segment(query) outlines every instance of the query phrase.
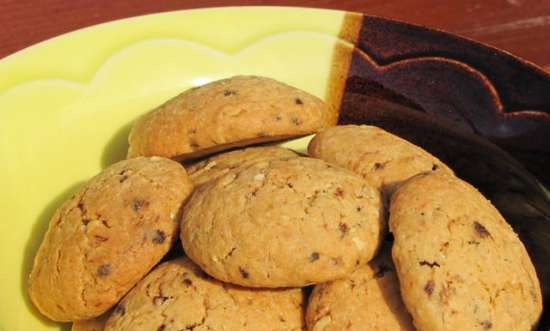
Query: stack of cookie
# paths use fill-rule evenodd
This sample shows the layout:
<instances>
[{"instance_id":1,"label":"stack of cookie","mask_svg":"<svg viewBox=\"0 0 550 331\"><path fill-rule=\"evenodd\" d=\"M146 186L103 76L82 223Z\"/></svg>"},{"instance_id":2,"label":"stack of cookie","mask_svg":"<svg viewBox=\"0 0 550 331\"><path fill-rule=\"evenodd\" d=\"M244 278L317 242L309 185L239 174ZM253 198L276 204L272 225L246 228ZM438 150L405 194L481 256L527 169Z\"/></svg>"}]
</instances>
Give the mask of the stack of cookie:
<instances>
[{"instance_id":1,"label":"stack of cookie","mask_svg":"<svg viewBox=\"0 0 550 331\"><path fill-rule=\"evenodd\" d=\"M373 126L332 126L335 118L320 99L269 78L238 76L189 90L147 114L135 124L129 137L129 158L105 169L56 211L36 258L30 278L29 296L43 314L55 321L74 321L73 330L161 331L184 330L435 330L532 330L542 310L540 286L533 266L520 240L495 208L474 188L457 178L446 165L422 149ZM305 156L274 145L245 147L316 133ZM171 248L182 245L185 254L161 261Z\"/></svg>"}]
</instances>

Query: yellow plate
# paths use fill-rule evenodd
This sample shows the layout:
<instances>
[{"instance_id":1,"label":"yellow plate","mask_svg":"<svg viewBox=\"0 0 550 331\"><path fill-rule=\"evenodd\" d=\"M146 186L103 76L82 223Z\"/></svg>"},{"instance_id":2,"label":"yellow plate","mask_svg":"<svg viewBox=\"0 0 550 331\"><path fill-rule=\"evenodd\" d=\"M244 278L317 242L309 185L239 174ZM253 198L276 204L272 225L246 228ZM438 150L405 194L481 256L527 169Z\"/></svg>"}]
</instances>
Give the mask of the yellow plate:
<instances>
[{"instance_id":1,"label":"yellow plate","mask_svg":"<svg viewBox=\"0 0 550 331\"><path fill-rule=\"evenodd\" d=\"M270 7L235 7L174 12L144 16L105 24L77 31L34 46L0 61L0 221L0 331L23 331L58 330L64 326L43 319L31 305L26 294L26 281L34 254L55 208L79 185L108 165L124 157L129 126L136 117L181 91L210 81L237 74L252 74L273 77L324 98L327 93L332 58L345 13L337 11Z\"/></svg>"}]
</instances>

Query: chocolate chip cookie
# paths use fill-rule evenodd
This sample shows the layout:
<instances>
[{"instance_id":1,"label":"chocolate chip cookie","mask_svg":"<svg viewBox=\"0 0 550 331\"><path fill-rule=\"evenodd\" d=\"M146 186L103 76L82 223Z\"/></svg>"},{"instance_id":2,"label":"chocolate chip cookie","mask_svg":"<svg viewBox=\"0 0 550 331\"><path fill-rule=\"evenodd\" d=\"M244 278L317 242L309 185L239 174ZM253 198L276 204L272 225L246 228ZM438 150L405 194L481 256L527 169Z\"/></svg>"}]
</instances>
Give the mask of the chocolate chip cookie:
<instances>
[{"instance_id":1,"label":"chocolate chip cookie","mask_svg":"<svg viewBox=\"0 0 550 331\"><path fill-rule=\"evenodd\" d=\"M302 331L304 326L303 316L304 296L300 289L265 290L247 289L225 284L209 277L187 258L181 258L159 265L132 290L117 306L107 323L105 330L112 331L161 330L159 331L186 330L200 331L213 330L240 331Z\"/></svg>"},{"instance_id":2,"label":"chocolate chip cookie","mask_svg":"<svg viewBox=\"0 0 550 331\"><path fill-rule=\"evenodd\" d=\"M542 310L541 291L534 267L522 243L509 225L494 207L474 188L458 178L441 173L431 173L415 177L402 186L392 197L390 209L390 228L395 238L392 253L400 284L402 296L418 330L488 330L531 331L537 322Z\"/></svg>"},{"instance_id":3,"label":"chocolate chip cookie","mask_svg":"<svg viewBox=\"0 0 550 331\"><path fill-rule=\"evenodd\" d=\"M85 320L101 315L112 306L163 257L178 234L180 207L193 188L183 167L175 161L158 157L147 158L141 157L114 164L92 179L57 210L50 221L49 228L38 251L30 277L29 292L32 301L43 314L55 321Z\"/></svg>"},{"instance_id":4,"label":"chocolate chip cookie","mask_svg":"<svg viewBox=\"0 0 550 331\"><path fill-rule=\"evenodd\" d=\"M187 204L182 217L181 239L186 254L212 276L226 282L253 287L288 287L319 283L343 277L373 257L379 244L383 229L380 193L359 176L347 170L316 159L304 157L257 162L249 166L233 170L215 180L198 187Z\"/></svg>"},{"instance_id":5,"label":"chocolate chip cookie","mask_svg":"<svg viewBox=\"0 0 550 331\"><path fill-rule=\"evenodd\" d=\"M386 198L405 180L417 174L436 170L448 173L453 173L448 167L435 157L419 147L378 127L363 125L347 125L328 128L317 134L308 146L308 151L311 156L339 165L359 174L373 185L381 190Z\"/></svg>"},{"instance_id":6,"label":"chocolate chip cookie","mask_svg":"<svg viewBox=\"0 0 550 331\"><path fill-rule=\"evenodd\" d=\"M359 268L346 278L334 281L316 285L310 297L306 315L307 331L334 331L347 330L352 331L373 330L396 331L414 331L411 318L402 301L399 291L399 285L388 249L370 263Z\"/></svg>"},{"instance_id":7,"label":"chocolate chip cookie","mask_svg":"<svg viewBox=\"0 0 550 331\"><path fill-rule=\"evenodd\" d=\"M129 148L128 157L157 155L180 160L198 157L234 147L284 139L309 134L336 123L331 123L334 116L328 114L327 108L323 101L308 93L269 78L250 76L237 76L221 80L188 90L165 103L144 116L135 123L129 136Z\"/></svg>"}]
</instances>

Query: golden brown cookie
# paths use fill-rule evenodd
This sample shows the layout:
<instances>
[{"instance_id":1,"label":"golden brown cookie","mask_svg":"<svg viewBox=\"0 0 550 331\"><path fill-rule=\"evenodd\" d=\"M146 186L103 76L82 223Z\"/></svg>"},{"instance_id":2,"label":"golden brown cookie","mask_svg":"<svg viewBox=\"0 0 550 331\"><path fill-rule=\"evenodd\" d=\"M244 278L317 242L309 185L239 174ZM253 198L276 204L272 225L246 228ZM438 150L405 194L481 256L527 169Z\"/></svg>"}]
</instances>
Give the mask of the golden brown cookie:
<instances>
[{"instance_id":1,"label":"golden brown cookie","mask_svg":"<svg viewBox=\"0 0 550 331\"><path fill-rule=\"evenodd\" d=\"M377 250L383 229L380 194L359 176L345 169L331 165L321 160L303 157L257 162L247 167L239 168L197 188L185 208L182 219L182 244L187 255L213 277L227 282L250 287L281 287L300 286L323 282L343 277L371 259Z\"/></svg>"},{"instance_id":2,"label":"golden brown cookie","mask_svg":"<svg viewBox=\"0 0 550 331\"><path fill-rule=\"evenodd\" d=\"M326 283L316 285L309 299L306 316L307 331L338 331L342 330L357 331L369 330L392 331L414 331L411 318L402 301L399 291L399 284L388 250L368 264L360 267L347 278Z\"/></svg>"},{"instance_id":3,"label":"golden brown cookie","mask_svg":"<svg viewBox=\"0 0 550 331\"><path fill-rule=\"evenodd\" d=\"M98 317L88 320L81 321L77 321L73 322L71 329L71 331L104 331L105 325L110 315L110 311Z\"/></svg>"},{"instance_id":4,"label":"golden brown cookie","mask_svg":"<svg viewBox=\"0 0 550 331\"><path fill-rule=\"evenodd\" d=\"M129 148L128 157L157 155L182 160L209 154L234 147L284 139L312 133L332 124L327 108L322 100L305 92L269 78L250 76L237 76L217 81L186 91L150 112L136 122L129 136Z\"/></svg>"},{"instance_id":5,"label":"golden brown cookie","mask_svg":"<svg viewBox=\"0 0 550 331\"><path fill-rule=\"evenodd\" d=\"M436 172L415 177L402 186L392 197L390 212L390 228L395 238L392 253L400 283L402 298L418 330L478 330L531 331L542 311L541 291L534 267L523 245L512 229L495 208L475 188L455 177Z\"/></svg>"},{"instance_id":6,"label":"golden brown cookie","mask_svg":"<svg viewBox=\"0 0 550 331\"><path fill-rule=\"evenodd\" d=\"M183 167L175 161L158 157L146 158L142 157L116 163L92 179L78 192L61 206L52 217L48 230L38 251L30 277L29 292L31 299L40 311L52 320L60 321L83 320L101 315L113 305L163 257L177 236L179 213L182 203L191 192L192 186Z\"/></svg>"},{"instance_id":7,"label":"golden brown cookie","mask_svg":"<svg viewBox=\"0 0 550 331\"><path fill-rule=\"evenodd\" d=\"M274 146L265 146L260 147L251 147L232 151L225 153L218 154L196 163L186 168L192 181L196 186L219 177L233 169L251 164L255 162L276 159L288 158L297 156L297 154L290 150L285 148Z\"/></svg>"},{"instance_id":8,"label":"golden brown cookie","mask_svg":"<svg viewBox=\"0 0 550 331\"><path fill-rule=\"evenodd\" d=\"M304 326L303 316L304 296L301 289L265 290L247 289L225 284L209 277L186 257L160 264L129 293L115 309L105 328L106 331L159 330L163 331L182 330L204 331L209 330L244 331L302 331Z\"/></svg>"},{"instance_id":9,"label":"golden brown cookie","mask_svg":"<svg viewBox=\"0 0 550 331\"><path fill-rule=\"evenodd\" d=\"M342 166L361 175L373 185L381 189L384 196L388 198L401 182L417 174L429 171L439 170L448 173L453 173L450 169L438 159L421 148L403 139L374 126L360 125L346 125L329 128L317 134L308 146L308 151L311 156Z\"/></svg>"}]
</instances>

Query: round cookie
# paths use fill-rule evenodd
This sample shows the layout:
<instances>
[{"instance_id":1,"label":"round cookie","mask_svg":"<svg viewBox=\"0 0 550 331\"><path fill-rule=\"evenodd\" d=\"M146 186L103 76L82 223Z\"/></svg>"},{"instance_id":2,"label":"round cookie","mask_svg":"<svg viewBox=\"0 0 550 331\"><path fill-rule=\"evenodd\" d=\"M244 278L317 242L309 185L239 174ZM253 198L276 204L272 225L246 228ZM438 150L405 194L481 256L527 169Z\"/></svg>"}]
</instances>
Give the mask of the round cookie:
<instances>
[{"instance_id":1,"label":"round cookie","mask_svg":"<svg viewBox=\"0 0 550 331\"><path fill-rule=\"evenodd\" d=\"M390 228L395 237L392 254L399 279L403 300L418 330L475 330L530 331L536 325L542 309L541 291L534 267L522 243L509 225L494 207L474 188L460 179L441 173L418 175L406 183L393 195L390 208Z\"/></svg>"},{"instance_id":2,"label":"round cookie","mask_svg":"<svg viewBox=\"0 0 550 331\"><path fill-rule=\"evenodd\" d=\"M98 317L88 320L81 321L77 321L73 322L71 329L71 331L104 331L105 325L110 315L110 310L109 312L102 315Z\"/></svg>"},{"instance_id":3,"label":"round cookie","mask_svg":"<svg viewBox=\"0 0 550 331\"><path fill-rule=\"evenodd\" d=\"M211 276L226 282L252 287L291 287L323 282L343 277L373 257L378 247L383 229L380 194L359 176L342 168L331 165L321 160L303 157L257 162L247 167L239 168L197 188L187 204L182 217L181 239L186 254Z\"/></svg>"},{"instance_id":4,"label":"round cookie","mask_svg":"<svg viewBox=\"0 0 550 331\"><path fill-rule=\"evenodd\" d=\"M437 170L452 174L452 170L435 157L419 147L401 138L374 126L360 125L346 125L328 128L317 134L308 146L308 153L312 156L344 167L361 175L373 185L382 190L383 194L387 199L403 181L419 173Z\"/></svg>"},{"instance_id":5,"label":"round cookie","mask_svg":"<svg viewBox=\"0 0 550 331\"><path fill-rule=\"evenodd\" d=\"M219 177L233 169L251 164L255 162L276 159L288 158L297 156L297 154L288 149L276 146L252 147L232 151L225 153L218 154L209 158L186 167L191 180L196 186Z\"/></svg>"},{"instance_id":6,"label":"round cookie","mask_svg":"<svg viewBox=\"0 0 550 331\"><path fill-rule=\"evenodd\" d=\"M163 257L177 236L179 215L182 204L193 188L183 167L175 161L158 157L147 158L141 157L114 164L92 179L57 210L50 221L49 228L36 255L29 283L29 295L33 302L44 315L55 321L85 320L101 315L113 305Z\"/></svg>"},{"instance_id":7,"label":"round cookie","mask_svg":"<svg viewBox=\"0 0 550 331\"><path fill-rule=\"evenodd\" d=\"M247 289L225 284L209 277L187 258L181 258L159 265L145 278L121 301L108 321L105 330L110 331L159 330L165 331L182 330L204 331L208 330L245 331L263 330L268 331L301 331L304 327L303 315L304 297L301 289L265 290Z\"/></svg>"},{"instance_id":8,"label":"round cookie","mask_svg":"<svg viewBox=\"0 0 550 331\"><path fill-rule=\"evenodd\" d=\"M399 291L399 284L388 251L366 265L361 266L347 278L316 285L309 299L306 316L307 331L334 331L347 330L352 331L373 330L396 331L414 331L411 318L402 301Z\"/></svg>"},{"instance_id":9,"label":"round cookie","mask_svg":"<svg viewBox=\"0 0 550 331\"><path fill-rule=\"evenodd\" d=\"M190 159L235 147L305 135L315 132L334 123L329 123L334 116L329 116L327 108L322 100L305 92L269 78L250 76L237 76L217 81L184 92L139 119L134 125L130 133L128 157L157 155L180 160Z\"/></svg>"}]
</instances>

